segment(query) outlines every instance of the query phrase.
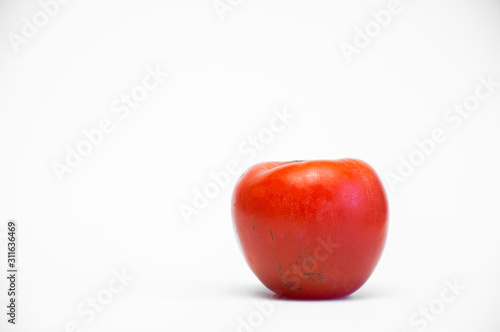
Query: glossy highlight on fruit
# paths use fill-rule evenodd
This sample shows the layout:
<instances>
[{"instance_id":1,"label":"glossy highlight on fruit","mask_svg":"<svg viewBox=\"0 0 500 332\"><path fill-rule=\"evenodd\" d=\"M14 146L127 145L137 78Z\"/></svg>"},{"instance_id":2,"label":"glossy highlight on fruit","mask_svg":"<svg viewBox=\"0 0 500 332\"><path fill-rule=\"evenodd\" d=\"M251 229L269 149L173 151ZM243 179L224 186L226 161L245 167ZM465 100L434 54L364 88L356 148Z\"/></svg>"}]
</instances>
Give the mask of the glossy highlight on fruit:
<instances>
[{"instance_id":1,"label":"glossy highlight on fruit","mask_svg":"<svg viewBox=\"0 0 500 332\"><path fill-rule=\"evenodd\" d=\"M248 265L257 277L267 288L281 296L306 299L324 299L344 297L356 291L368 280L381 256L386 239L388 223L388 205L386 193L377 174L366 162L354 159L275 162L260 163L248 169L237 182L232 197L232 215L236 235Z\"/></svg>"}]
</instances>

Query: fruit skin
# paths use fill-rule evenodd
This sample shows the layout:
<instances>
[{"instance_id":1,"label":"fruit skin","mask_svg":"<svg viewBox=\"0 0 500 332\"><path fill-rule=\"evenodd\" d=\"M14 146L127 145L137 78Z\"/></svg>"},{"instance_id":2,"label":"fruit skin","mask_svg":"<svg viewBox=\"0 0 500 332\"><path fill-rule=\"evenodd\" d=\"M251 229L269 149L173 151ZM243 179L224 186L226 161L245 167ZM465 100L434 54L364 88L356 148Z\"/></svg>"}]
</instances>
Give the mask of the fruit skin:
<instances>
[{"instance_id":1,"label":"fruit skin","mask_svg":"<svg viewBox=\"0 0 500 332\"><path fill-rule=\"evenodd\" d=\"M237 182L232 197L232 217L237 238L249 267L265 286L280 296L304 299L327 299L344 297L358 290L367 280L373 271L382 253L386 238L388 223L388 205L386 193L377 174L367 163L356 159L322 160L260 163L248 169Z\"/></svg>"}]
</instances>

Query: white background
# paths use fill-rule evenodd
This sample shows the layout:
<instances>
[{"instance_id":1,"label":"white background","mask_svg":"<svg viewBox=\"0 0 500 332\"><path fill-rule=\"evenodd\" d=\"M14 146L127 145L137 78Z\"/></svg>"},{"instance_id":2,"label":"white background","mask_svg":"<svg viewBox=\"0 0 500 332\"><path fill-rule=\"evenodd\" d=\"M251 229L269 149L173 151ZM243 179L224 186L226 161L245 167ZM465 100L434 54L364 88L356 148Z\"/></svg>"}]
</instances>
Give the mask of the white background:
<instances>
[{"instance_id":1,"label":"white background","mask_svg":"<svg viewBox=\"0 0 500 332\"><path fill-rule=\"evenodd\" d=\"M348 4L337 1L233 0L221 19L211 0L197 1L69 1L49 21L15 50L9 38L21 36L24 23L42 10L36 0L0 0L0 233L0 267L6 272L6 226L9 218L19 221L18 325L6 324L7 282L0 278L1 331L65 331L67 324L74 321L82 331L248 331L241 324L250 318L254 331L417 331L422 326L410 323L411 315L432 304L437 312L425 331L500 331L500 281L499 200L500 86L456 127L442 118L449 108L473 95L481 77L500 82L500 2L492 0L405 1L390 23L348 62L340 47L343 42L353 45L356 32L374 19L369 13L387 8L388 1L359 1ZM192 205L195 190L203 190L213 172L223 171L230 160L237 160L242 171L256 162L302 159L336 159L346 157L361 158L372 165L384 181L390 202L390 231L383 256L370 280L357 292L346 299L327 301L292 301L278 299L259 282L246 265L235 240L230 213L230 197L237 175L187 224L179 209L182 204ZM113 120L114 130L59 182L52 164L65 162L68 146L74 148L84 139L82 131L96 128L104 117ZM114 102L142 83L149 66L170 73L124 120L111 110ZM397 174L401 159L419 150L414 140L428 139L437 127L445 130L447 138L392 190L386 174ZM237 148L268 126L276 110L285 107L296 117L255 155L243 154ZM134 278L90 319L76 311L92 297L105 296L114 271L126 273ZM442 309L439 302L448 280L468 287ZM272 313L264 317L255 307L265 302Z\"/></svg>"}]
</instances>

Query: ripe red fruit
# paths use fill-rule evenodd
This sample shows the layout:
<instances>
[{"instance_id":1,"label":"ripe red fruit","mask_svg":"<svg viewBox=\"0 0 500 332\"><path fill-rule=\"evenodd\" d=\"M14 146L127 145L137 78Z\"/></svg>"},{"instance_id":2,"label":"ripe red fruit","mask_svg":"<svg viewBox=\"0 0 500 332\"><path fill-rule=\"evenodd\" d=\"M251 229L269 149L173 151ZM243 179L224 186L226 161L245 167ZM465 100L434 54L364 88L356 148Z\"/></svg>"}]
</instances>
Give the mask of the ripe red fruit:
<instances>
[{"instance_id":1,"label":"ripe red fruit","mask_svg":"<svg viewBox=\"0 0 500 332\"><path fill-rule=\"evenodd\" d=\"M367 163L353 159L259 163L247 170L237 183L232 196L232 213L236 234L246 260L252 271L267 288L280 295L293 298L320 299L344 297L356 291L365 283L373 271L381 255L386 238L388 221L388 207L387 198L379 177Z\"/></svg>"}]
</instances>

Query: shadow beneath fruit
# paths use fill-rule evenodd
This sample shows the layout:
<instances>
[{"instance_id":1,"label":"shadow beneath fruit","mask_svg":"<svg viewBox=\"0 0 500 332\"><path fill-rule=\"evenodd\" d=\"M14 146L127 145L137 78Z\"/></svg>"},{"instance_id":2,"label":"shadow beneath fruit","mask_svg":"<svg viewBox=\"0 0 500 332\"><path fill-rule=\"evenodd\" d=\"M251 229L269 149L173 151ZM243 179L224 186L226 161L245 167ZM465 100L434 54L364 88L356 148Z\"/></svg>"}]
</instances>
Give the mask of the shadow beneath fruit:
<instances>
[{"instance_id":1,"label":"shadow beneath fruit","mask_svg":"<svg viewBox=\"0 0 500 332\"><path fill-rule=\"evenodd\" d=\"M332 301L330 302L339 301L350 301L367 300L390 296L390 291L389 293L382 290L367 289L365 290L361 289L350 295L338 298L312 299L292 298L277 294L267 289L260 288L258 289L254 289L248 290L248 295L257 298L277 301L292 302L319 302Z\"/></svg>"}]
</instances>

